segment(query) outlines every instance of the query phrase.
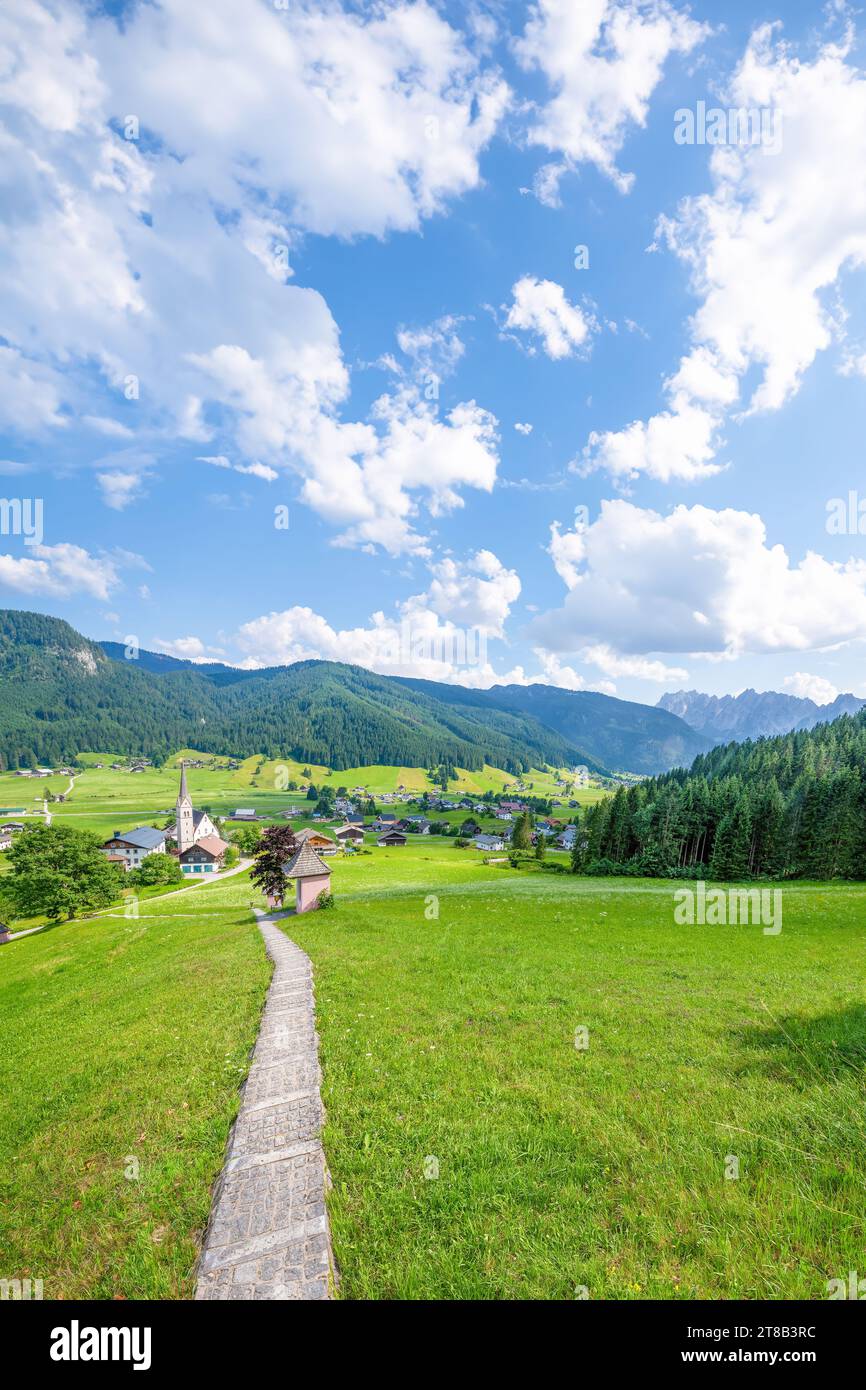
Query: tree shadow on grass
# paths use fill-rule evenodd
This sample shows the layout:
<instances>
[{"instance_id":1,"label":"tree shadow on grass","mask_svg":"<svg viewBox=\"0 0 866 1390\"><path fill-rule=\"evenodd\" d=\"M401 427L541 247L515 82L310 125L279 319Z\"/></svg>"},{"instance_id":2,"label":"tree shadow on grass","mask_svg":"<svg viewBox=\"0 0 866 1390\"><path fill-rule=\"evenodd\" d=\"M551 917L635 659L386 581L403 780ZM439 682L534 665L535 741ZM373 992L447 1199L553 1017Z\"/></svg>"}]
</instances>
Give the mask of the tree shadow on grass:
<instances>
[{"instance_id":1,"label":"tree shadow on grass","mask_svg":"<svg viewBox=\"0 0 866 1390\"><path fill-rule=\"evenodd\" d=\"M857 1075L866 1082L866 1004L855 1003L835 1011L808 1018L800 1015L773 1016L765 1006L759 1006L760 1020L738 1031L738 1039L743 1046L758 1055L743 1066L747 1072L757 1068L776 1079L798 1084L807 1084L816 1080L833 1081Z\"/></svg>"}]
</instances>

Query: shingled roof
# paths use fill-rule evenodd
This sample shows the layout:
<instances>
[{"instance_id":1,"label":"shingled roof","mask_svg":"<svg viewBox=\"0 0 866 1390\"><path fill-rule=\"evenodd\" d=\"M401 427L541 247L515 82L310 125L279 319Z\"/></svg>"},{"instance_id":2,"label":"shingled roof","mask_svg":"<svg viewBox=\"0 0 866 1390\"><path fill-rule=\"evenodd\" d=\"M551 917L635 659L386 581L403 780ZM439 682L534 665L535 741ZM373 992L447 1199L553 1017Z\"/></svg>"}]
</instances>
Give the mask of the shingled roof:
<instances>
[{"instance_id":1,"label":"shingled roof","mask_svg":"<svg viewBox=\"0 0 866 1390\"><path fill-rule=\"evenodd\" d=\"M302 878L321 875L327 875L331 872L328 867L319 857L308 843L302 843L290 860L283 868L283 872L286 878Z\"/></svg>"}]
</instances>

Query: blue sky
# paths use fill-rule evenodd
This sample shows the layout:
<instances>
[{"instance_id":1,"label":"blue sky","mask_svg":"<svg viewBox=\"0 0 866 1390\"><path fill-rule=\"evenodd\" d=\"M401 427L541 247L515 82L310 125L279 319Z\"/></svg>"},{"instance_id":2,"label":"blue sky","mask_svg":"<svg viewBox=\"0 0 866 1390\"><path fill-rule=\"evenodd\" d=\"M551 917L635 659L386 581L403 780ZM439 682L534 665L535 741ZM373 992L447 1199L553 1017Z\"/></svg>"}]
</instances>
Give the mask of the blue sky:
<instances>
[{"instance_id":1,"label":"blue sky","mask_svg":"<svg viewBox=\"0 0 866 1390\"><path fill-rule=\"evenodd\" d=\"M42 525L24 536L7 506L0 543L0 603L61 615L91 637L132 638L159 651L257 666L317 656L470 684L540 680L654 702L665 689L785 689L826 702L839 690L865 694L866 556L856 517L828 530L828 505L866 488L861 458L866 364L866 188L866 85L859 15L840 5L683 5L655 0L545 0L541 4L311 3L215 0L202 12L188 3L62 7L11 0L0 20L3 183L0 490L7 502L42 499ZM766 114L764 147L727 131L719 143L678 143L674 129L702 103L706 111Z\"/></svg>"}]
</instances>

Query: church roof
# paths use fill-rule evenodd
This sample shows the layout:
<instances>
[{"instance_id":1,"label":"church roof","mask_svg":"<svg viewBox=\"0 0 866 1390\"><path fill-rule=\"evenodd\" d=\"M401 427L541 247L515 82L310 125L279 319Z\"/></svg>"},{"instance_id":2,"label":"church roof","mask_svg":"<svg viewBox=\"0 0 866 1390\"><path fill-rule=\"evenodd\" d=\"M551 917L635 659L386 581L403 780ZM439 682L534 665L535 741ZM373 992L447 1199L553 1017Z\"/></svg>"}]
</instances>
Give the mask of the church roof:
<instances>
[{"instance_id":1,"label":"church roof","mask_svg":"<svg viewBox=\"0 0 866 1390\"><path fill-rule=\"evenodd\" d=\"M322 861L309 844L303 842L288 863L283 866L283 873L288 878L302 878L321 875L328 875L330 871L327 865Z\"/></svg>"},{"instance_id":2,"label":"church roof","mask_svg":"<svg viewBox=\"0 0 866 1390\"><path fill-rule=\"evenodd\" d=\"M186 778L186 767L185 763L181 763L181 776L179 794L178 799L188 798L188 794Z\"/></svg>"},{"instance_id":3,"label":"church roof","mask_svg":"<svg viewBox=\"0 0 866 1390\"><path fill-rule=\"evenodd\" d=\"M193 810L192 815L194 828L198 828L202 821L208 813L201 810ZM171 825L163 832L167 838L177 839L177 824L176 822Z\"/></svg>"}]
</instances>

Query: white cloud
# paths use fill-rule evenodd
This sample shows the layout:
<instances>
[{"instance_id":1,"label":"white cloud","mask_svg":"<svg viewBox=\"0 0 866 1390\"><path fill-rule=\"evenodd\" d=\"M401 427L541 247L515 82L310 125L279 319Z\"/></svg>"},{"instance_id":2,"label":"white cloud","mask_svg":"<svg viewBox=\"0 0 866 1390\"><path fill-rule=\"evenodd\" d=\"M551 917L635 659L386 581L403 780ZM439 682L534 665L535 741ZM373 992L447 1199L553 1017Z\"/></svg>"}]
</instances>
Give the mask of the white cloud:
<instances>
[{"instance_id":1,"label":"white cloud","mask_svg":"<svg viewBox=\"0 0 866 1390\"><path fill-rule=\"evenodd\" d=\"M779 116L782 137L771 152L757 144L716 145L709 160L713 191L683 200L674 218L661 218L657 233L689 269L700 304L689 325L694 346L666 384L670 409L618 431L592 434L586 453L587 463L625 479L643 472L662 481L699 479L715 472L723 422L738 400L741 382L750 374L757 378L740 416L781 407L798 389L805 370L842 330L824 303L845 270L866 264L866 187L850 173L866 163L866 80L846 59L846 47L827 43L811 62L800 60L782 42L775 42L774 26L763 26L754 33L725 98L732 108L769 110ZM848 354L841 370L858 371L857 354Z\"/></svg>"},{"instance_id":2,"label":"white cloud","mask_svg":"<svg viewBox=\"0 0 866 1390\"><path fill-rule=\"evenodd\" d=\"M540 0L533 6L523 35L516 45L517 58L525 68L542 72L553 95L540 109L527 137L531 143L545 148L561 157L538 172L535 191L542 201L555 207L558 203L558 183L563 174L580 163L592 162L624 192L632 185L634 175L621 173L615 163L630 126L644 126L650 98L672 53L690 53L709 30L663 0L579 0Z\"/></svg>"},{"instance_id":3,"label":"white cloud","mask_svg":"<svg viewBox=\"0 0 866 1390\"><path fill-rule=\"evenodd\" d=\"M840 565L811 552L794 564L781 545L767 546L765 525L759 516L731 509L677 506L667 517L622 500L603 501L598 519L583 529L563 532L559 526L552 527L551 556L570 589L562 608L537 617L531 626L532 637L546 649L564 654L602 645L618 655L661 653L693 653L719 657L753 653L821 649L866 637L866 563L855 559Z\"/></svg>"},{"instance_id":4,"label":"white cloud","mask_svg":"<svg viewBox=\"0 0 866 1390\"><path fill-rule=\"evenodd\" d=\"M120 470L111 470L97 474L97 481L102 492L103 500L108 507L114 510L123 510L141 495L146 474L137 472L128 472Z\"/></svg>"},{"instance_id":5,"label":"white cloud","mask_svg":"<svg viewBox=\"0 0 866 1390\"><path fill-rule=\"evenodd\" d=\"M119 582L116 563L107 556L95 557L79 546L69 543L61 543L53 546L39 545L31 547L27 558L17 558L10 555L0 555L0 585L17 593L65 597L81 592L100 599L106 599Z\"/></svg>"},{"instance_id":6,"label":"white cloud","mask_svg":"<svg viewBox=\"0 0 866 1390\"><path fill-rule=\"evenodd\" d=\"M126 16L122 32L110 21L93 26L94 46L116 110L140 112L144 123L190 164L186 184L229 205L246 205L249 189L285 209L291 226L322 234L350 235L411 229L479 182L478 156L492 136L507 101L507 88L495 70L482 71L462 36L425 0L371 8L369 14L348 5L287 0L283 9L249 0L210 0L205 25L184 0L163 0L161 7L141 6ZM261 212L244 233L260 259L269 256L275 218Z\"/></svg>"},{"instance_id":7,"label":"white cloud","mask_svg":"<svg viewBox=\"0 0 866 1390\"><path fill-rule=\"evenodd\" d=\"M580 654L582 660L592 663L611 677L627 677L660 683L683 682L689 680L689 673L685 668L666 666L661 660L654 660L641 656L625 656L615 653L605 642L585 647Z\"/></svg>"},{"instance_id":8,"label":"white cloud","mask_svg":"<svg viewBox=\"0 0 866 1390\"><path fill-rule=\"evenodd\" d=\"M509 306L504 328L524 331L540 338L543 350L553 361L571 356L586 343L596 324L591 315L585 315L581 309L567 300L562 286L550 280L540 280L527 274L512 286L513 303ZM534 352L534 346L528 350Z\"/></svg>"},{"instance_id":9,"label":"white cloud","mask_svg":"<svg viewBox=\"0 0 866 1390\"><path fill-rule=\"evenodd\" d=\"M397 338L400 349L413 363L417 371L423 374L445 377L453 373L465 352L465 345L458 332L460 319L450 315L444 316L427 326L413 329L405 328L398 329Z\"/></svg>"},{"instance_id":10,"label":"white cloud","mask_svg":"<svg viewBox=\"0 0 866 1390\"><path fill-rule=\"evenodd\" d=\"M335 322L318 292L291 284L279 255L306 230L352 236L414 229L480 180L478 159L505 106L507 91L496 71L482 70L467 41L424 0L394 3L370 13L291 0L287 12L254 0L212 0L203 26L179 0L130 10L122 26L70 4L59 18L38 3L10 0L0 20L9 121L1 136L0 197L16 199L17 216L0 229L0 264L7 287L0 367L0 406L8 395L7 421L27 431L64 425L67 404L94 427L117 433L112 406L123 395L138 439L213 441L209 456L239 454L238 467L267 479L283 469L300 474L302 498L342 529L341 543L427 553L417 520L424 503L434 515L459 505L463 486L491 489L497 465L494 417L469 400L439 418L411 386L381 400L367 420L340 419L351 389ZM113 507L131 501L138 489L113 466L101 469L100 485ZM453 320L433 324L427 349L459 354ZM124 139L108 120L122 123L135 112L141 139ZM426 347L418 330L406 330L405 346L421 360Z\"/></svg>"},{"instance_id":11,"label":"white cloud","mask_svg":"<svg viewBox=\"0 0 866 1390\"><path fill-rule=\"evenodd\" d=\"M819 705L825 705L833 702L839 694L838 688L829 681L823 677L803 672L797 672L784 678L783 685L786 690L797 697L810 699Z\"/></svg>"},{"instance_id":12,"label":"white cloud","mask_svg":"<svg viewBox=\"0 0 866 1390\"><path fill-rule=\"evenodd\" d=\"M515 422L514 428L519 433L525 436L531 435L533 428L533 424L526 422Z\"/></svg>"},{"instance_id":13,"label":"white cloud","mask_svg":"<svg viewBox=\"0 0 866 1390\"><path fill-rule=\"evenodd\" d=\"M380 611L373 614L368 626L337 630L315 610L300 605L244 623L235 640L247 666L268 666L309 659L323 659L356 664L384 674L409 675L485 688L500 679L487 658L487 638L504 636L504 625L521 587L517 573L507 569L490 551L480 551L463 563L449 557L432 566L430 588L400 603L393 617Z\"/></svg>"},{"instance_id":14,"label":"white cloud","mask_svg":"<svg viewBox=\"0 0 866 1390\"><path fill-rule=\"evenodd\" d=\"M213 648L207 648L202 640L196 636L188 636L166 641L159 638L154 639L154 650L181 659L189 660L197 663L213 661Z\"/></svg>"},{"instance_id":15,"label":"white cloud","mask_svg":"<svg viewBox=\"0 0 866 1390\"><path fill-rule=\"evenodd\" d=\"M62 401L62 385L58 374L49 366L27 358L17 349L7 346L0 346L0 413L7 428L27 433L38 433L48 427L64 427L69 420L60 413Z\"/></svg>"},{"instance_id":16,"label":"white cloud","mask_svg":"<svg viewBox=\"0 0 866 1390\"><path fill-rule=\"evenodd\" d=\"M110 437L128 439L134 437L134 432L120 422L110 418L90 415L85 415L82 420L83 424L99 433Z\"/></svg>"}]
</instances>

